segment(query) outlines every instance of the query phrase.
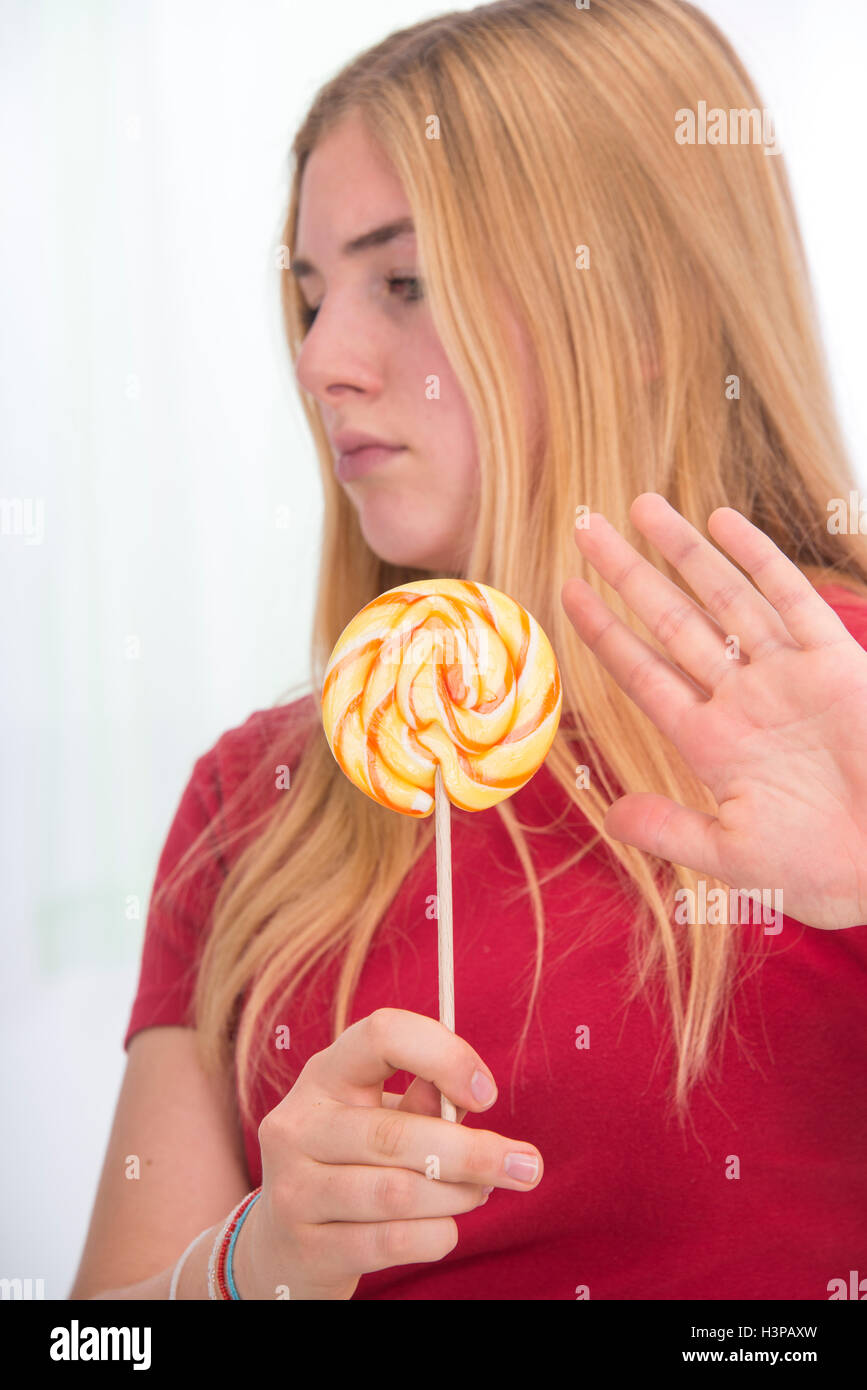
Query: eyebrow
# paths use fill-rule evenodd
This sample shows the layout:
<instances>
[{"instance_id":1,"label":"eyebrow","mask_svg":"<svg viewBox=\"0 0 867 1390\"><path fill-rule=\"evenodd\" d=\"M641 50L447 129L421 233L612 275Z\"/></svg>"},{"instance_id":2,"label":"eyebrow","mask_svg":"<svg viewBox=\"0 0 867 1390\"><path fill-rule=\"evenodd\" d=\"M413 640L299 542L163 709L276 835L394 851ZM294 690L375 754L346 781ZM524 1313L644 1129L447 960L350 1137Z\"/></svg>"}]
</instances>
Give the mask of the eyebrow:
<instances>
[{"instance_id":1,"label":"eyebrow","mask_svg":"<svg viewBox=\"0 0 867 1390\"><path fill-rule=\"evenodd\" d=\"M371 248L383 245L403 235L414 234L415 228L411 218L406 217L377 227L345 243L341 249L341 256L354 256ZM312 262L304 258L297 258L291 263L290 269L295 278L299 280L317 273L316 269Z\"/></svg>"}]
</instances>

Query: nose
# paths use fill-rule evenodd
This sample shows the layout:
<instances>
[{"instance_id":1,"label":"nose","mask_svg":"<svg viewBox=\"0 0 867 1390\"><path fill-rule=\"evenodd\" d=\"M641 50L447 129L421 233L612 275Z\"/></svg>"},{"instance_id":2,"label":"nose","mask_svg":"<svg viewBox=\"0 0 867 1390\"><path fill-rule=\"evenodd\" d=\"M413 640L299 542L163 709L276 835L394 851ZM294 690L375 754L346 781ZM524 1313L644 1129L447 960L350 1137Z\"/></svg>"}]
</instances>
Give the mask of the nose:
<instances>
[{"instance_id":1,"label":"nose","mask_svg":"<svg viewBox=\"0 0 867 1390\"><path fill-rule=\"evenodd\" d=\"M363 395L377 396L382 391L384 376L383 350L369 324L363 324L358 315L355 319L344 307L342 313L336 299L329 304L323 304L307 333L296 359L295 372L300 385L324 406L338 407L348 398Z\"/></svg>"}]
</instances>

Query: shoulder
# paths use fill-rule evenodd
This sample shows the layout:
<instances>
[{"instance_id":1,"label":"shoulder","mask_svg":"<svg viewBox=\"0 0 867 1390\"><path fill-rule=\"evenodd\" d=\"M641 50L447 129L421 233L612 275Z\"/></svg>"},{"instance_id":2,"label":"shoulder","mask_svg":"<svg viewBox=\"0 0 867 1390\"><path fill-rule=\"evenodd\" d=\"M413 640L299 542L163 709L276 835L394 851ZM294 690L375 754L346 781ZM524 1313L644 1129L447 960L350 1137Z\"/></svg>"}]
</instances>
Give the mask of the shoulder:
<instances>
[{"instance_id":1,"label":"shoulder","mask_svg":"<svg viewBox=\"0 0 867 1390\"><path fill-rule=\"evenodd\" d=\"M321 725L319 700L311 693L285 704L256 710L240 723L226 730L195 762L191 780L202 800L213 809L235 797L252 780L261 788L275 777L277 769L288 768L290 774L296 770L309 740Z\"/></svg>"}]
</instances>

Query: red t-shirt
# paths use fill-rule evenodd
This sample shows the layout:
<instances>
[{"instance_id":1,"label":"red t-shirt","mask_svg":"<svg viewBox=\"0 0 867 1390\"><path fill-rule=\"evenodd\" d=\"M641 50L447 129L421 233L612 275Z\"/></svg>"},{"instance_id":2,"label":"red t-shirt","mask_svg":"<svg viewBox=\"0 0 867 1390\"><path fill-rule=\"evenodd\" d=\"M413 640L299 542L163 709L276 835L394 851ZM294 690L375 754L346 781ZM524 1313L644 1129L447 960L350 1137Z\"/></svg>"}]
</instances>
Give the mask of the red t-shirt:
<instances>
[{"instance_id":1,"label":"red t-shirt","mask_svg":"<svg viewBox=\"0 0 867 1390\"><path fill-rule=\"evenodd\" d=\"M544 1157L544 1177L531 1193L495 1189L486 1205L458 1217L459 1243L442 1261L395 1267L361 1276L354 1299L574 1299L584 1286L592 1299L828 1299L828 1281L867 1272L867 925L823 931L784 917L782 932L768 936L767 958L736 995L737 1042L729 1031L718 1076L693 1091L686 1129L665 1118L664 1096L672 1059L666 1006L658 1004L655 1022L642 995L625 1009L632 910L601 847L542 887L546 927L543 979L531 1028L513 1076L535 961L535 929L529 899L513 900L524 873L497 814L452 810L456 1027L490 1067L500 1090L494 1109L463 1121L536 1146ZM434 845L407 877L381 924L365 964L348 1024L385 1005L438 1018L437 924L426 916L427 897L437 892ZM157 884L250 768L276 729L286 730L284 762L296 767L302 747L292 732L305 701L255 713L197 760L158 864ZM138 990L123 1044L147 1025L186 1024L198 948L225 862L196 881L198 901L185 917L149 912ZM257 1124L291 1087L307 1058L327 1045L336 967L292 1006L283 1091L256 1090L256 1118L244 1134L251 1189L261 1182ZM546 824L566 805L567 797L544 766L510 801L523 824ZM569 834L529 837L540 879L593 831L572 812ZM861 644L867 648L867 602L837 587L820 590ZM386 1087L404 1091L412 1078L399 1071ZM589 1048L575 1045L581 1026L589 1028ZM741 926L757 942L761 925Z\"/></svg>"}]
</instances>

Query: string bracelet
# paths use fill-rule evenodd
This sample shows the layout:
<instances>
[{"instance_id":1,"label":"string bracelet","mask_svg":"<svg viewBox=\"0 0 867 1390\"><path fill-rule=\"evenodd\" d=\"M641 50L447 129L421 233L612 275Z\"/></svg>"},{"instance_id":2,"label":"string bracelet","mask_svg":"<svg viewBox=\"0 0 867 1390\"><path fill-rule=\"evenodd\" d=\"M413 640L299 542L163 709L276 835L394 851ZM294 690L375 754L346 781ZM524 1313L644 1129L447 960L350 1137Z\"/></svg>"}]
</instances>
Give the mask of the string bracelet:
<instances>
[{"instance_id":1,"label":"string bracelet","mask_svg":"<svg viewBox=\"0 0 867 1390\"><path fill-rule=\"evenodd\" d=\"M207 1231L203 1230L190 1243L177 1262L172 1277L169 1295L169 1300L176 1300L178 1283L182 1269L187 1258L196 1244Z\"/></svg>"}]
</instances>

